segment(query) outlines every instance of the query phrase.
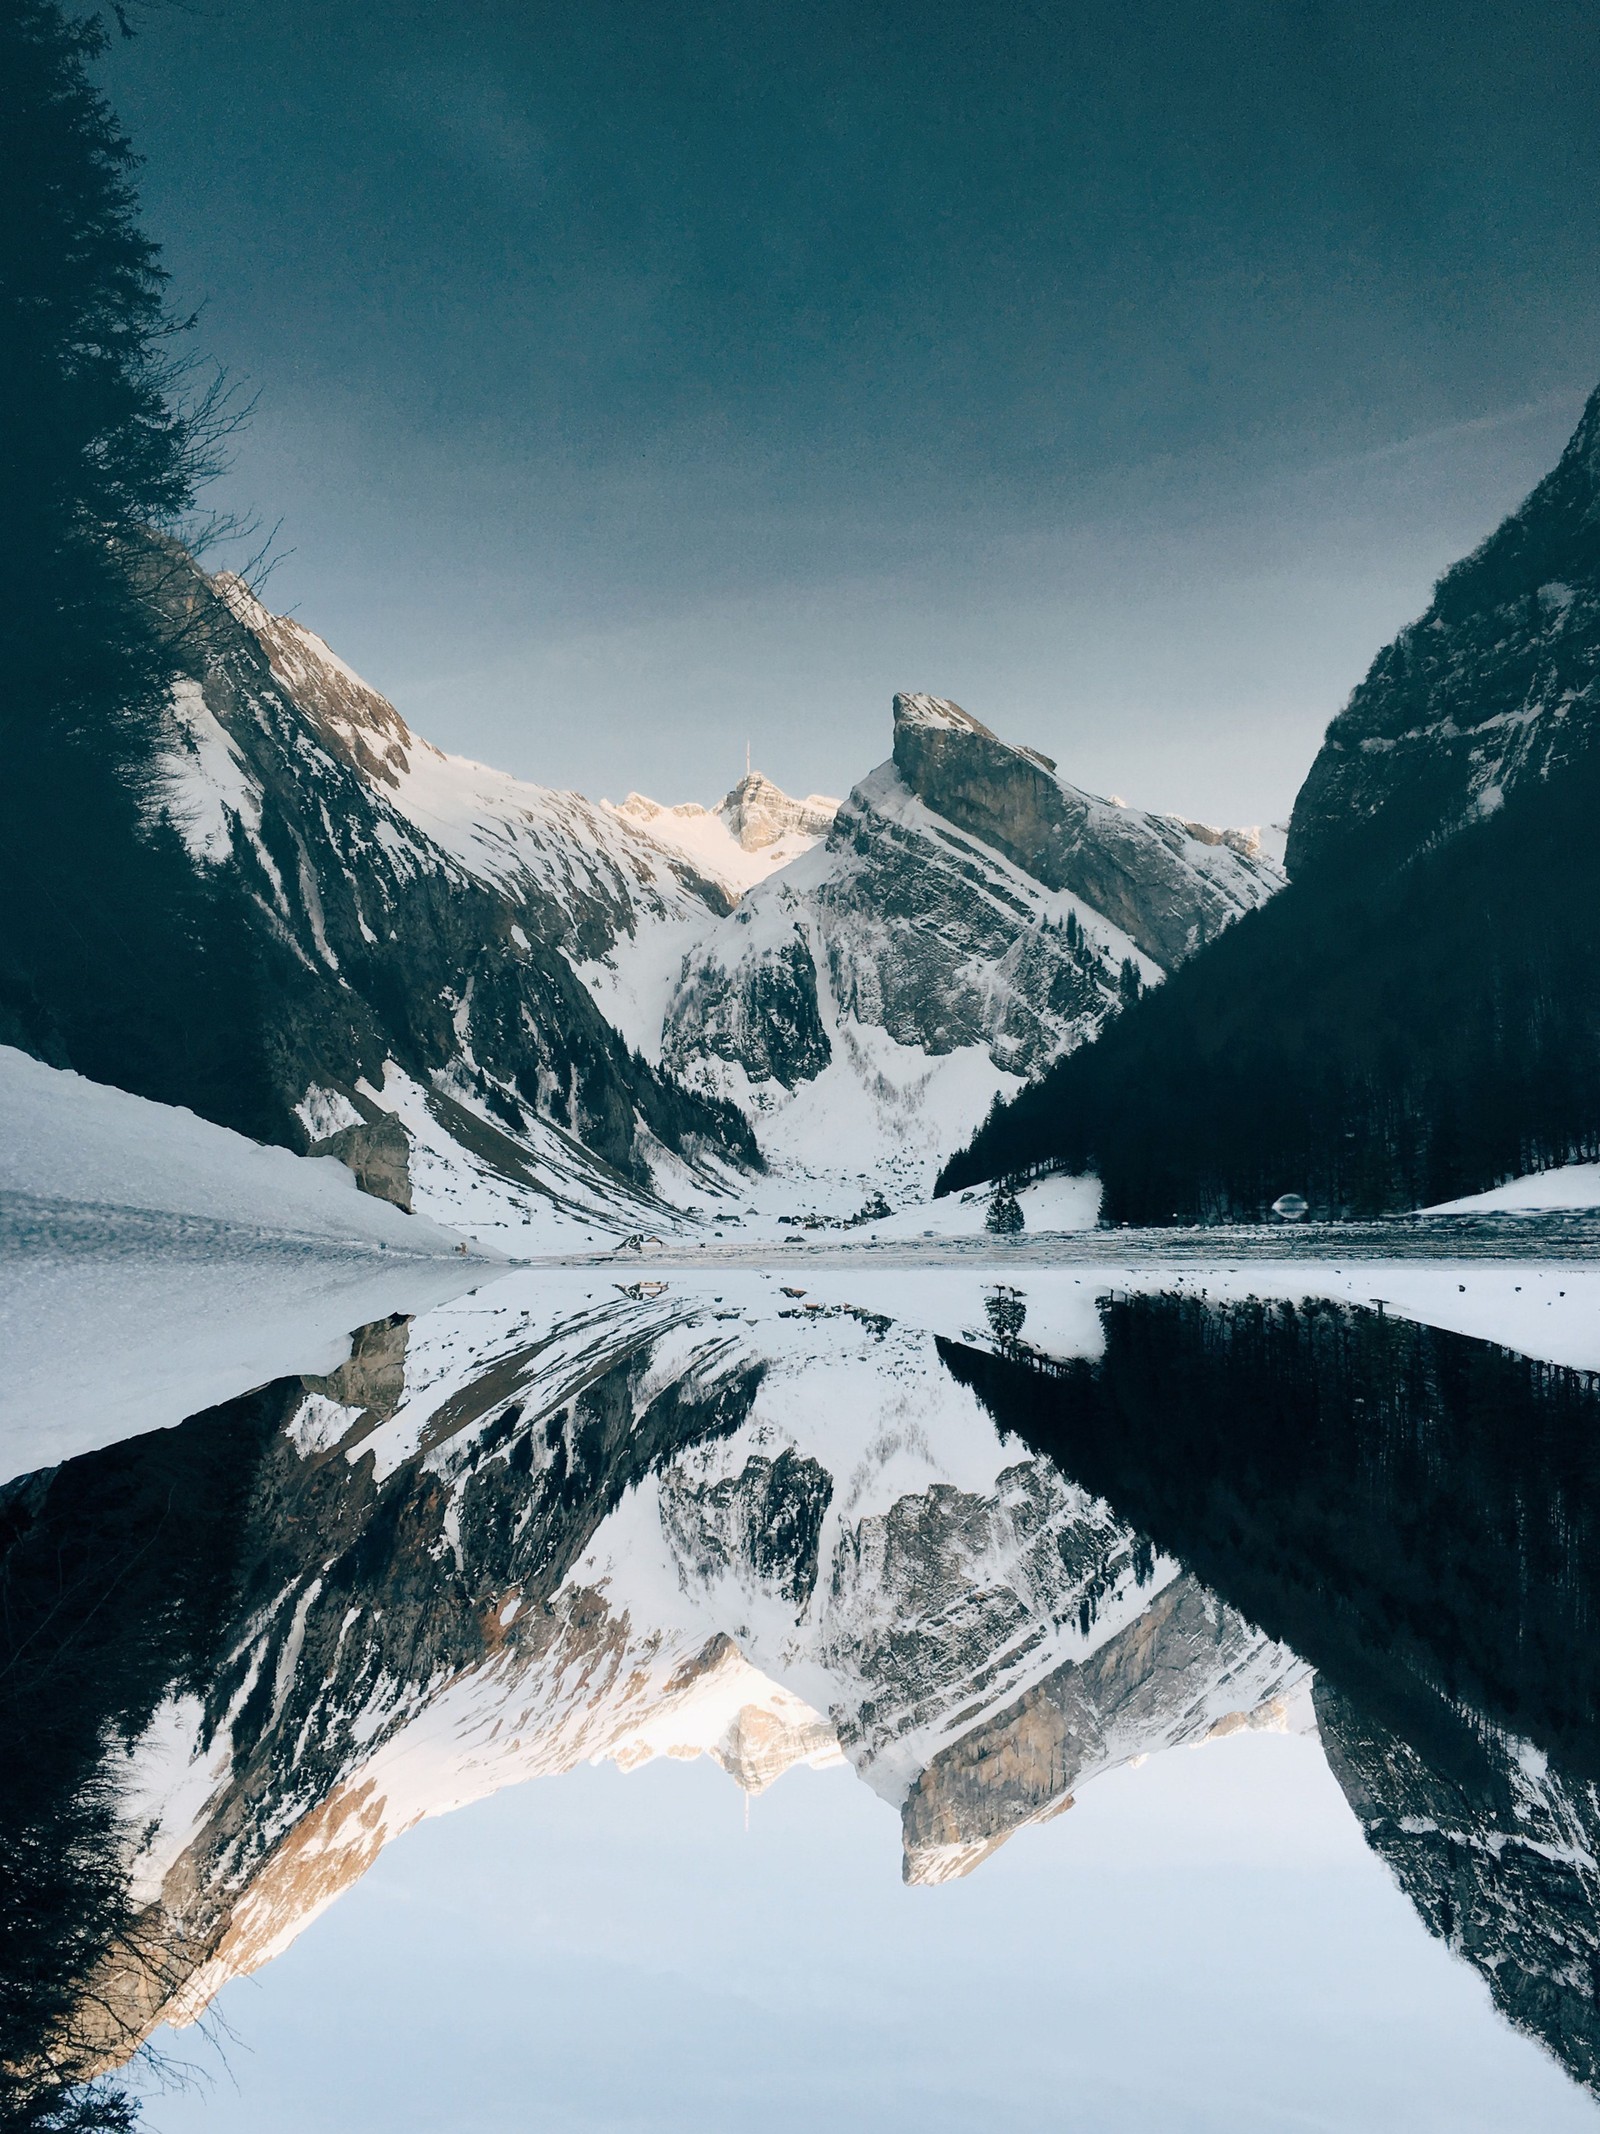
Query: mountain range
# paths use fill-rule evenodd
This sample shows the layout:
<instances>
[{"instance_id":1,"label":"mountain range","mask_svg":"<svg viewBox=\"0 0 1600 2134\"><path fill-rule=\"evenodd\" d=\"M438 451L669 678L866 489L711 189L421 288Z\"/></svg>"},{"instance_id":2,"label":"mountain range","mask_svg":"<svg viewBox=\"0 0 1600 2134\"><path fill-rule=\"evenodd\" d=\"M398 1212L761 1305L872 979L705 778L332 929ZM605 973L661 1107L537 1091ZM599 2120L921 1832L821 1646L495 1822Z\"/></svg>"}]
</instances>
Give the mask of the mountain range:
<instances>
[{"instance_id":1,"label":"mountain range","mask_svg":"<svg viewBox=\"0 0 1600 2134\"><path fill-rule=\"evenodd\" d=\"M299 1152L337 1155L370 1190L486 1240L572 1244L681 1224L869 1221L943 1191L1050 1169L1098 1177L1110 1221L1256 1219L1288 1191L1319 1216L1370 1215L1449 1201L1534 1169L1600 1156L1600 897L1591 827L1600 793L1593 683L1600 651L1600 397L1551 475L1482 547L1442 579L1427 613L1383 652L1328 732L1287 825L1288 885L1272 841L1098 798L948 700L910 691L893 698L888 756L842 799L790 797L753 769L718 804L592 801L440 752L302 622L273 614L238 577L207 575L171 543L150 543L141 580L177 677L162 709L114 772L84 751L41 770L40 808L16 811L15 923L0 950L0 1042Z\"/></svg>"},{"instance_id":2,"label":"mountain range","mask_svg":"<svg viewBox=\"0 0 1600 2134\"><path fill-rule=\"evenodd\" d=\"M478 1235L583 1240L682 1220L739 1220L769 1204L848 1214L926 1196L938 1165L1001 1097L1020 1088L1282 885L1258 837L1132 809L1079 791L1036 751L1009 745L953 703L920 694L894 698L891 755L844 799L793 799L752 771L714 809L629 795L616 805L531 784L435 749L307 627L273 613L235 576L208 578L179 551L166 551L153 586L182 669L152 744L135 768L139 889L104 901L152 915L132 945L105 922L89 986L24 925L0 974L6 1037L43 1058L303 1152L340 1156L367 1189ZM81 881L107 869L107 841L73 852L71 824L57 863Z\"/></svg>"}]
</instances>

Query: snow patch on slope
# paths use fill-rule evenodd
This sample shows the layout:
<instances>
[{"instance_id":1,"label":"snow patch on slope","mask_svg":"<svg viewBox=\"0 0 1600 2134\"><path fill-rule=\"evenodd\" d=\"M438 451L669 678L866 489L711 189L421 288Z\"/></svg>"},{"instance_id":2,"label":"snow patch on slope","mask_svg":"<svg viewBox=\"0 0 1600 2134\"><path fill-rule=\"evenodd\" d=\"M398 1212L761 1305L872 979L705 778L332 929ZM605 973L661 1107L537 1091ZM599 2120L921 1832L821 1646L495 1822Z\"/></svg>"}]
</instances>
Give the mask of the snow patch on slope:
<instances>
[{"instance_id":1,"label":"snow patch on slope","mask_svg":"<svg viewBox=\"0 0 1600 2134\"><path fill-rule=\"evenodd\" d=\"M351 1171L331 1158L307 1158L262 1145L178 1107L162 1105L44 1064L11 1047L0 1046L0 1192L25 1195L42 1202L154 1212L302 1239L422 1255L452 1254L459 1240L434 1224L361 1192Z\"/></svg>"},{"instance_id":2,"label":"snow patch on slope","mask_svg":"<svg viewBox=\"0 0 1600 2134\"><path fill-rule=\"evenodd\" d=\"M260 793L237 746L207 704L200 682L184 676L173 684L170 704L178 743L165 757L160 804L193 858L207 865L220 865L230 857L235 822L243 826L248 834L258 831L261 818Z\"/></svg>"},{"instance_id":3,"label":"snow patch on slope","mask_svg":"<svg viewBox=\"0 0 1600 2134\"><path fill-rule=\"evenodd\" d=\"M693 802L666 807L634 791L621 804L603 803L617 816L647 831L655 840L684 854L698 869L740 896L810 849L828 830L839 808L838 800L814 794L798 801L758 773L750 772L712 809Z\"/></svg>"},{"instance_id":4,"label":"snow patch on slope","mask_svg":"<svg viewBox=\"0 0 1600 2134\"><path fill-rule=\"evenodd\" d=\"M1600 1163L1588 1162L1568 1164L1517 1178L1491 1189L1419 1211L1431 1215L1467 1214L1481 1212L1543 1212L1600 1208Z\"/></svg>"}]
</instances>

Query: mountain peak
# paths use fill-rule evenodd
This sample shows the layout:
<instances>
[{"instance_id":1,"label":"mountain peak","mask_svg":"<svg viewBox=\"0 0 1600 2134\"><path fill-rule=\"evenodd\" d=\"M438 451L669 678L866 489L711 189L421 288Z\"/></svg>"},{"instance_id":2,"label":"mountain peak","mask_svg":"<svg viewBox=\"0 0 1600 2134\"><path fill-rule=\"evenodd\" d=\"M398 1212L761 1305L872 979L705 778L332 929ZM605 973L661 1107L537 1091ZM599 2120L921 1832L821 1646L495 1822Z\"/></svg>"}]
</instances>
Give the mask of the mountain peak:
<instances>
[{"instance_id":1,"label":"mountain peak","mask_svg":"<svg viewBox=\"0 0 1600 2134\"><path fill-rule=\"evenodd\" d=\"M658 842L688 856L695 866L738 896L810 848L829 830L840 803L831 797L813 794L800 801L792 797L758 771L748 771L713 809L694 802L665 806L638 792L630 792L621 804L605 804Z\"/></svg>"},{"instance_id":2,"label":"mountain peak","mask_svg":"<svg viewBox=\"0 0 1600 2134\"><path fill-rule=\"evenodd\" d=\"M893 715L896 733L903 727L965 731L992 740L998 739L992 731L953 701L920 692L896 692L893 701Z\"/></svg>"},{"instance_id":3,"label":"mountain peak","mask_svg":"<svg viewBox=\"0 0 1600 2134\"><path fill-rule=\"evenodd\" d=\"M1062 778L1054 760L1037 750L1005 741L951 700L904 692L895 695L893 759L899 778L924 805L999 852L1048 888L1075 894L1122 929L1140 950L1168 970L1243 911L1262 903L1281 884L1281 873L1262 853L1260 836L1148 813L1085 792Z\"/></svg>"},{"instance_id":4,"label":"mountain peak","mask_svg":"<svg viewBox=\"0 0 1600 2134\"><path fill-rule=\"evenodd\" d=\"M901 758L901 734L951 733L973 737L1024 758L1053 774L1057 770L1056 760L1029 746L1006 742L957 703L918 692L896 692L893 707L896 761ZM915 751L916 742L909 742L908 753Z\"/></svg>"},{"instance_id":5,"label":"mountain peak","mask_svg":"<svg viewBox=\"0 0 1600 2134\"><path fill-rule=\"evenodd\" d=\"M800 801L790 796L761 773L751 770L728 792L715 811L745 851L761 851L794 833L811 839L826 834L840 805L835 798L813 794Z\"/></svg>"}]
</instances>

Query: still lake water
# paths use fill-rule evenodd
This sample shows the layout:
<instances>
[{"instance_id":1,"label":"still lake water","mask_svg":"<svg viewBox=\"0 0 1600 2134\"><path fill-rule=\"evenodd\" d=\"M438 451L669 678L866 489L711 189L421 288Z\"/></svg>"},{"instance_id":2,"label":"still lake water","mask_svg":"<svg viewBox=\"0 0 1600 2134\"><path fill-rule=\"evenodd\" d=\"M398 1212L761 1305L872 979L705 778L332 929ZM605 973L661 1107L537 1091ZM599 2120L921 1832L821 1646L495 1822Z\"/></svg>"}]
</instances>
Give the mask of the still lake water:
<instances>
[{"instance_id":1,"label":"still lake water","mask_svg":"<svg viewBox=\"0 0 1600 2134\"><path fill-rule=\"evenodd\" d=\"M1002 2117L1072 2130L1600 2127L1600 1276L1575 1259L1105 1261L962 1257L960 1264L515 1270L445 1302L370 1320L348 1354L162 1429L112 1354L85 1450L0 1492L5 1657L0 1825L9 1874L7 2055L117 2068L158 2130L404 2129L965 2128ZM109 1443L123 1401L140 1431Z\"/></svg>"}]
</instances>

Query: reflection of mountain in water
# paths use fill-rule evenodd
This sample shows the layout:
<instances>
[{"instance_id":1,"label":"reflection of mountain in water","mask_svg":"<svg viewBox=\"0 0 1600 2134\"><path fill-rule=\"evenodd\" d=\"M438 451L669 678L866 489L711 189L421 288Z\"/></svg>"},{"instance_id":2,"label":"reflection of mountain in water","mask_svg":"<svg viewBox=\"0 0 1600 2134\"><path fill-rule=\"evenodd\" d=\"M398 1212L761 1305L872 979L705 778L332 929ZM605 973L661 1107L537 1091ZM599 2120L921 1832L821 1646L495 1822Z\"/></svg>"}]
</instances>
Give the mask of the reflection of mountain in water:
<instances>
[{"instance_id":1,"label":"reflection of mountain in water","mask_svg":"<svg viewBox=\"0 0 1600 2134\"><path fill-rule=\"evenodd\" d=\"M1594 1636L1600 1500L1600 1382L1446 1332L1328 1303L1214 1305L1192 1297L1136 1296L1103 1301L1104 1354L1092 1364L940 1344L954 1376L977 1391L999 1424L1107 1497L1222 1597L1316 1665L1315 1710L1330 1764L1367 1834L1431 1929L1482 1972L1500 2009L1600 2090L1600 1655Z\"/></svg>"},{"instance_id":2,"label":"reflection of mountain in water","mask_svg":"<svg viewBox=\"0 0 1600 2134\"><path fill-rule=\"evenodd\" d=\"M931 1340L870 1313L569 1293L560 1310L520 1276L413 1322L372 1326L330 1379L297 1381L15 1486L5 1501L12 1765L35 1773L6 1806L5 1827L48 1857L72 1814L113 1794L120 1819L80 1852L74 1933L35 1927L63 1974L54 2002L31 2019L73 2067L121 2058L159 2018L192 2018L226 1979L270 1959L412 1822L521 1779L595 1760L709 1753L755 1791L795 1763L846 1760L901 1815L907 1879L932 1883L967 1871L1020 1826L1069 1806L1072 1789L1139 1753L1304 1709L1302 1663L1212 1597L1053 1461L1004 1445L973 1395L937 1367Z\"/></svg>"}]
</instances>

